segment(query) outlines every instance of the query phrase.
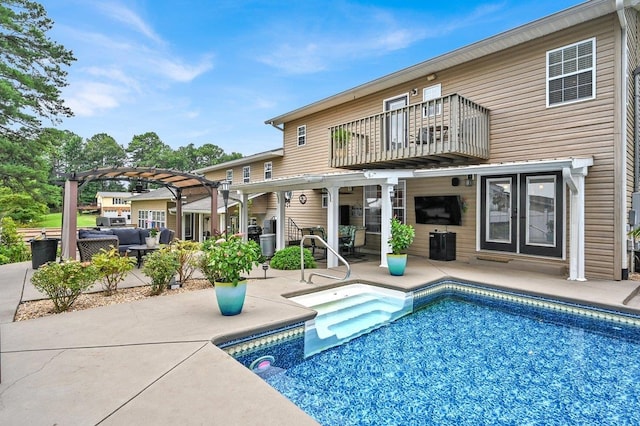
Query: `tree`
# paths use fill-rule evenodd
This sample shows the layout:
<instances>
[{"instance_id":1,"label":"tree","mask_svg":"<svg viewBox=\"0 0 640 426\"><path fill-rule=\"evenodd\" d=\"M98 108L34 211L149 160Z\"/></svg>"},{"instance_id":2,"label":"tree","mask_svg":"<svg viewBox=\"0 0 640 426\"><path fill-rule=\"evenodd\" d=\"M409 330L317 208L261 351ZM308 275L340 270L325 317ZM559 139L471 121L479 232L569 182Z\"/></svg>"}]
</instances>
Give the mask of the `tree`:
<instances>
[{"instance_id":1,"label":"tree","mask_svg":"<svg viewBox=\"0 0 640 426\"><path fill-rule=\"evenodd\" d=\"M141 135L135 135L126 150L129 155L129 161L133 167L155 167L160 168L165 167L173 154L173 150L161 140L155 132L148 132Z\"/></svg>"},{"instance_id":2,"label":"tree","mask_svg":"<svg viewBox=\"0 0 640 426\"><path fill-rule=\"evenodd\" d=\"M66 86L66 72L62 66L69 66L75 59L72 52L48 38L46 34L53 27L53 21L47 17L44 7L37 3L27 0L3 0L0 4L0 136L15 138L31 138L40 133L40 118L49 118L55 123L60 121L59 116L73 116L72 111L64 105L60 95L60 89Z\"/></svg>"}]
</instances>

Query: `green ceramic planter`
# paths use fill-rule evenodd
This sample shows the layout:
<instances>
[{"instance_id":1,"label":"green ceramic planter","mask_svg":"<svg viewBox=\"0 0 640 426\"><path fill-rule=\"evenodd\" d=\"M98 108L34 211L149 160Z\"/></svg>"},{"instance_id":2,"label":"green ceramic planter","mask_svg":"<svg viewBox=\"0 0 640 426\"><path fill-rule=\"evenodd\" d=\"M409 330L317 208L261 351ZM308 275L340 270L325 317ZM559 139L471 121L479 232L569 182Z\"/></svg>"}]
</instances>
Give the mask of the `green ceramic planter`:
<instances>
[{"instance_id":1,"label":"green ceramic planter","mask_svg":"<svg viewBox=\"0 0 640 426\"><path fill-rule=\"evenodd\" d=\"M227 316L237 315L237 314L241 313L245 299L247 281L245 280L239 282L235 287L233 283L215 282L215 292L219 309L222 315Z\"/></svg>"},{"instance_id":2,"label":"green ceramic planter","mask_svg":"<svg viewBox=\"0 0 640 426\"><path fill-rule=\"evenodd\" d=\"M388 269L391 275L396 276L403 276L405 271L407 262L407 254L393 254L389 253L387 256L387 263Z\"/></svg>"}]
</instances>

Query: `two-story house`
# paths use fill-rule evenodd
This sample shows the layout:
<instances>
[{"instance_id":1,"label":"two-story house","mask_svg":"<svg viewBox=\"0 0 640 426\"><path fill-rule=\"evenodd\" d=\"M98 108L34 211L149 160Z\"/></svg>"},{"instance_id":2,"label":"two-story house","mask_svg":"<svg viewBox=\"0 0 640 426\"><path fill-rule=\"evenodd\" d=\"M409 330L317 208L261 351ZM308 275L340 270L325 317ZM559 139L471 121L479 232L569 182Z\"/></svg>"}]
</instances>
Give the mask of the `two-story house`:
<instances>
[{"instance_id":1,"label":"two-story house","mask_svg":"<svg viewBox=\"0 0 640 426\"><path fill-rule=\"evenodd\" d=\"M639 22L637 1L593 0L423 62L267 120L283 133L283 155L266 162L245 163L241 178L234 174L232 188L242 199L258 193L272 194L265 213L277 219L277 248L287 245L286 221L327 227L327 242L334 247L338 244L337 227L342 221L367 227L367 247L379 249L381 264L385 266L390 219L395 215L416 227L416 240L408 253L428 257L432 232L455 232L457 260L522 261L531 266L565 268L570 279L602 278L625 279L629 269L629 223L632 193L637 191L638 165L636 115ZM209 178L224 179L223 169L210 172L202 168ZM337 259L329 255L328 266L337 265Z\"/></svg>"}]
</instances>

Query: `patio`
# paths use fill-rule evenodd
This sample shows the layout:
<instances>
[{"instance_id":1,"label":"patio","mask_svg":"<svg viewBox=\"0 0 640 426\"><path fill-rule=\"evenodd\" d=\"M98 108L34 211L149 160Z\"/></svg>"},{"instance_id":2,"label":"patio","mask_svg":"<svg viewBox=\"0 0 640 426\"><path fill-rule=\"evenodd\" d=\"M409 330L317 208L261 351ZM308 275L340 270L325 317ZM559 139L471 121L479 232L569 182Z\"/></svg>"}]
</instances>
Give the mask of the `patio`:
<instances>
[{"instance_id":1,"label":"patio","mask_svg":"<svg viewBox=\"0 0 640 426\"><path fill-rule=\"evenodd\" d=\"M223 317L218 313L213 288L82 311L72 312L21 322L11 322L19 301L41 297L29 283L31 273L30 262L0 266L3 282L0 288L0 347L1 353L0 424L176 424L225 424L300 425L317 423L301 410L213 344L256 329L274 328L310 317L313 312L283 298L282 294L335 284L332 280L316 277L313 285L300 283L300 271L277 271L269 268L266 281L263 270L257 267L252 273L243 314L233 317ZM411 289L440 278L450 277L639 312L640 303L633 299L640 283L633 281L568 281L563 277L508 268L503 264L475 264L433 261L411 256L406 276L393 278L375 262L362 262L352 265L351 280L376 282ZM147 279L136 270L127 279L127 285L141 285Z\"/></svg>"}]
</instances>

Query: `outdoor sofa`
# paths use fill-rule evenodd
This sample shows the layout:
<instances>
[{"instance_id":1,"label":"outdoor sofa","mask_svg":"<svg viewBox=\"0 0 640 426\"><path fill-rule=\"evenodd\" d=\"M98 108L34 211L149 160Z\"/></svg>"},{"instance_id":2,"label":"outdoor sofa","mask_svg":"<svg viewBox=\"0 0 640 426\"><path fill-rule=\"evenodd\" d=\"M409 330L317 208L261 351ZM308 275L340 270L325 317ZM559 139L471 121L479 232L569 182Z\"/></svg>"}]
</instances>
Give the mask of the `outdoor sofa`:
<instances>
[{"instance_id":1,"label":"outdoor sofa","mask_svg":"<svg viewBox=\"0 0 640 426\"><path fill-rule=\"evenodd\" d=\"M102 248L108 249L111 245L118 248L121 254L126 253L132 246L143 245L146 243L145 238L149 236L149 229L124 227L122 228L98 229L80 229L78 232L78 249L80 250L81 260L87 261ZM168 244L174 238L174 231L166 228L161 228L159 235L159 244ZM83 247L87 255L87 259L83 259Z\"/></svg>"}]
</instances>

